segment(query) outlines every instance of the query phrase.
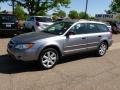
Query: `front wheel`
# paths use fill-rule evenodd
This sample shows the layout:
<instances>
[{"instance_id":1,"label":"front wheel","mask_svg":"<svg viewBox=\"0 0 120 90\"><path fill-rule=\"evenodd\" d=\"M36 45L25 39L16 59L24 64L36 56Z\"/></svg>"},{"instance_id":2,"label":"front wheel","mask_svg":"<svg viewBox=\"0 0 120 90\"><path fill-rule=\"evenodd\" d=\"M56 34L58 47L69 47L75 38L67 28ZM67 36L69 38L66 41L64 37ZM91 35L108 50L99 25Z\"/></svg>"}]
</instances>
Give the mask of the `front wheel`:
<instances>
[{"instance_id":1,"label":"front wheel","mask_svg":"<svg viewBox=\"0 0 120 90\"><path fill-rule=\"evenodd\" d=\"M103 42L102 42L98 48L97 53L98 56L104 56L106 53L108 47L107 43Z\"/></svg>"},{"instance_id":2,"label":"front wheel","mask_svg":"<svg viewBox=\"0 0 120 90\"><path fill-rule=\"evenodd\" d=\"M54 67L58 61L59 59L59 54L57 50L52 48L46 48L48 49L44 49L40 55L39 62L40 62L40 66L44 69L50 69Z\"/></svg>"}]
</instances>

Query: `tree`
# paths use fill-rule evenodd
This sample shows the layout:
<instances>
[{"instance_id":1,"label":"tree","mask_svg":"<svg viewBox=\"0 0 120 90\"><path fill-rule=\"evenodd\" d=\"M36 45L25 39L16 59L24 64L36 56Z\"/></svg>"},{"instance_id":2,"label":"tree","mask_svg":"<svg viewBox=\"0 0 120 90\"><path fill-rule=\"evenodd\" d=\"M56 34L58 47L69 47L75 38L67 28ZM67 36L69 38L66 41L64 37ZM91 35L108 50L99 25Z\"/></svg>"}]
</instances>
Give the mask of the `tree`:
<instances>
[{"instance_id":1,"label":"tree","mask_svg":"<svg viewBox=\"0 0 120 90\"><path fill-rule=\"evenodd\" d=\"M88 19L89 18L89 14L88 16L87 12L85 16L85 12L80 12L79 14L79 18L82 19Z\"/></svg>"},{"instance_id":2,"label":"tree","mask_svg":"<svg viewBox=\"0 0 120 90\"><path fill-rule=\"evenodd\" d=\"M110 10L105 10L106 14L112 14L112 11Z\"/></svg>"},{"instance_id":3,"label":"tree","mask_svg":"<svg viewBox=\"0 0 120 90\"><path fill-rule=\"evenodd\" d=\"M14 11L16 16L17 16L18 19L25 19L25 13L23 9L20 5L17 4Z\"/></svg>"},{"instance_id":4,"label":"tree","mask_svg":"<svg viewBox=\"0 0 120 90\"><path fill-rule=\"evenodd\" d=\"M95 18L96 17L90 16L89 15L89 19L94 20Z\"/></svg>"},{"instance_id":5,"label":"tree","mask_svg":"<svg viewBox=\"0 0 120 90\"><path fill-rule=\"evenodd\" d=\"M70 0L16 0L16 2L22 6L27 9L30 15L36 15L40 12L45 12L46 13L48 11L54 9L52 8L60 9L61 6L67 7L70 3Z\"/></svg>"},{"instance_id":6,"label":"tree","mask_svg":"<svg viewBox=\"0 0 120 90\"><path fill-rule=\"evenodd\" d=\"M8 0L0 0L0 2L3 2Z\"/></svg>"},{"instance_id":7,"label":"tree","mask_svg":"<svg viewBox=\"0 0 120 90\"><path fill-rule=\"evenodd\" d=\"M42 16L48 15L47 14L47 13L41 10L41 11L38 12L37 15Z\"/></svg>"},{"instance_id":8,"label":"tree","mask_svg":"<svg viewBox=\"0 0 120 90\"><path fill-rule=\"evenodd\" d=\"M53 20L56 20L60 18L65 18L66 16L66 12L62 11L64 10L61 10L57 11L54 13L52 15Z\"/></svg>"},{"instance_id":9,"label":"tree","mask_svg":"<svg viewBox=\"0 0 120 90\"><path fill-rule=\"evenodd\" d=\"M52 18L55 22L58 18L58 16L54 15L53 14Z\"/></svg>"},{"instance_id":10,"label":"tree","mask_svg":"<svg viewBox=\"0 0 120 90\"><path fill-rule=\"evenodd\" d=\"M58 10L57 16L61 18L67 17L66 16L66 15L65 11L61 10L59 12Z\"/></svg>"},{"instance_id":11,"label":"tree","mask_svg":"<svg viewBox=\"0 0 120 90\"><path fill-rule=\"evenodd\" d=\"M68 16L72 19L79 19L79 13L77 11L73 10L71 11L70 11Z\"/></svg>"},{"instance_id":12,"label":"tree","mask_svg":"<svg viewBox=\"0 0 120 90\"><path fill-rule=\"evenodd\" d=\"M12 6L13 15L14 13L15 4L16 0L0 0L0 2L6 2L10 1L11 2L10 6Z\"/></svg>"},{"instance_id":13,"label":"tree","mask_svg":"<svg viewBox=\"0 0 120 90\"><path fill-rule=\"evenodd\" d=\"M110 10L107 10L113 13L120 13L120 0L113 0L110 6Z\"/></svg>"}]
</instances>

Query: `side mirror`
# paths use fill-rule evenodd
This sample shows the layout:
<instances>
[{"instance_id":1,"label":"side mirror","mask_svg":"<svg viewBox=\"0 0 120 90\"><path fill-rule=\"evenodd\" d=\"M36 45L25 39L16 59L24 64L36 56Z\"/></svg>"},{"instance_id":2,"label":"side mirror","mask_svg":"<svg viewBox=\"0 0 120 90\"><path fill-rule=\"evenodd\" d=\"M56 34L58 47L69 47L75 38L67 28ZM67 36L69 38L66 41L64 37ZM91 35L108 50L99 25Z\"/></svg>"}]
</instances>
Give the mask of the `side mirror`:
<instances>
[{"instance_id":1,"label":"side mirror","mask_svg":"<svg viewBox=\"0 0 120 90\"><path fill-rule=\"evenodd\" d=\"M70 31L65 35L68 37L71 35L75 35L75 32L71 31Z\"/></svg>"}]
</instances>

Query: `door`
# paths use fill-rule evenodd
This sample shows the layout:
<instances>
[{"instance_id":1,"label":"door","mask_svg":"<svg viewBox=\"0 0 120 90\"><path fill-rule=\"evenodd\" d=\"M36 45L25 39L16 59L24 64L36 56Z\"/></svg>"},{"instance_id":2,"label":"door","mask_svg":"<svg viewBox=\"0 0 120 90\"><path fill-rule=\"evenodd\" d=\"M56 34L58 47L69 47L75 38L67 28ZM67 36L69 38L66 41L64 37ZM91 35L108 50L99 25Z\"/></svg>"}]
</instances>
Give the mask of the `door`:
<instances>
[{"instance_id":1,"label":"door","mask_svg":"<svg viewBox=\"0 0 120 90\"><path fill-rule=\"evenodd\" d=\"M86 30L86 24L82 23L77 23L79 24L74 25L68 32L66 36L65 42L64 45L64 53L66 54L75 53L81 51L85 51L87 46L87 40L85 32Z\"/></svg>"},{"instance_id":2,"label":"door","mask_svg":"<svg viewBox=\"0 0 120 90\"><path fill-rule=\"evenodd\" d=\"M102 36L101 35L101 34L98 29L95 23L88 23L87 26L87 39L88 37L87 43L88 41L87 48L90 49L96 49L98 46L100 42Z\"/></svg>"},{"instance_id":3,"label":"door","mask_svg":"<svg viewBox=\"0 0 120 90\"><path fill-rule=\"evenodd\" d=\"M34 17L31 17L29 23L29 29L33 29L32 28L34 25Z\"/></svg>"},{"instance_id":4,"label":"door","mask_svg":"<svg viewBox=\"0 0 120 90\"><path fill-rule=\"evenodd\" d=\"M28 18L25 23L25 28L29 29L29 24L30 18Z\"/></svg>"},{"instance_id":5,"label":"door","mask_svg":"<svg viewBox=\"0 0 120 90\"><path fill-rule=\"evenodd\" d=\"M34 17L31 17L29 18L28 19L26 22L25 25L26 28L31 29L33 25L34 19Z\"/></svg>"}]
</instances>

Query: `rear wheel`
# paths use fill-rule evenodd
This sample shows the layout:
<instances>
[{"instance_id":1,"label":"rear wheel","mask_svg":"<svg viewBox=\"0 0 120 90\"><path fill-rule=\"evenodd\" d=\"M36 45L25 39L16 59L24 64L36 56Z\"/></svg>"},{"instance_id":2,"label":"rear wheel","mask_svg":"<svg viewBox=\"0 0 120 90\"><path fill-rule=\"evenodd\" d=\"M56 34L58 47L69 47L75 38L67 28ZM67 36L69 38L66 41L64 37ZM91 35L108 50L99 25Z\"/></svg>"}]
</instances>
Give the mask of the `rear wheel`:
<instances>
[{"instance_id":1,"label":"rear wheel","mask_svg":"<svg viewBox=\"0 0 120 90\"><path fill-rule=\"evenodd\" d=\"M39 62L40 62L40 66L44 69L50 69L54 67L58 61L59 59L59 54L57 50L53 48L46 48L48 49L44 49L40 55Z\"/></svg>"},{"instance_id":2,"label":"rear wheel","mask_svg":"<svg viewBox=\"0 0 120 90\"><path fill-rule=\"evenodd\" d=\"M98 56L104 56L106 53L108 46L106 42L102 42L98 48L97 53Z\"/></svg>"}]
</instances>

